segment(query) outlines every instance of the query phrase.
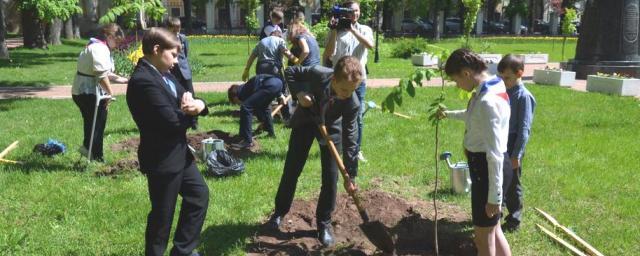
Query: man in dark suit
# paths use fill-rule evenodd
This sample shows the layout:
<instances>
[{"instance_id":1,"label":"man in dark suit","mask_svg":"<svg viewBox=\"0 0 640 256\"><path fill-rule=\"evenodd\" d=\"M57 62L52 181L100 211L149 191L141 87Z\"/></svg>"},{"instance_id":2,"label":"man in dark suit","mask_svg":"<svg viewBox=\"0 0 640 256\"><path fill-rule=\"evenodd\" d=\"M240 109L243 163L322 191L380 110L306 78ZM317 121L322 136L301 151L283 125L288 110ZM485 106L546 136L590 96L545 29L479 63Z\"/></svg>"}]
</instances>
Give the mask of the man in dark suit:
<instances>
[{"instance_id":1,"label":"man in dark suit","mask_svg":"<svg viewBox=\"0 0 640 256\"><path fill-rule=\"evenodd\" d=\"M290 124L292 129L283 173L275 200L275 210L266 226L277 230L283 217L290 209L293 199L298 179L303 169L314 138L318 140L320 146L322 173L322 184L316 212L316 222L318 230L318 238L323 245L330 246L335 243L331 225L331 215L334 209L337 191L337 164L331 155L326 142L322 138L317 125L322 122L327 126L329 135L338 149L343 149L343 159L350 178L344 182L349 191L355 191L355 179L358 167L357 156L357 119L360 103L354 93L356 86L362 81L362 71L359 61L353 57L347 56L342 58L337 62L335 70L321 66L305 67L294 66L286 69L285 75L292 94L296 96L299 106L291 118Z\"/></svg>"},{"instance_id":2,"label":"man in dark suit","mask_svg":"<svg viewBox=\"0 0 640 256\"><path fill-rule=\"evenodd\" d=\"M206 115L208 111L204 101L193 98L191 94L183 89L168 71L176 63L180 45L175 36L165 29L153 28L144 34L142 41L144 56L138 63L129 82L127 90L127 104L140 133L140 144L138 150L138 157L141 171L147 176L151 210L148 217L145 239L145 255L163 255L167 246L178 195L182 195L182 205L170 255L191 255L198 244L199 236L205 219L209 197L208 187L195 164L193 155L189 151L187 145L186 130L192 126L196 115Z\"/></svg>"}]
</instances>

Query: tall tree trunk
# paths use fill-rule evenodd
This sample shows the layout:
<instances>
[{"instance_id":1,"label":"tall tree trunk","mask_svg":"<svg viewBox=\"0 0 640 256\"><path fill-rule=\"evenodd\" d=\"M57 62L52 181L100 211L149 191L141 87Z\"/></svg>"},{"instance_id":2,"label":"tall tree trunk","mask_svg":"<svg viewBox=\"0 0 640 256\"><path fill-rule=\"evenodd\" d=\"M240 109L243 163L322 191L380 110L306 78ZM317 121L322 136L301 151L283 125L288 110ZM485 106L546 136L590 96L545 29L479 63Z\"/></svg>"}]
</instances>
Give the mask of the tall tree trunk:
<instances>
[{"instance_id":1,"label":"tall tree trunk","mask_svg":"<svg viewBox=\"0 0 640 256\"><path fill-rule=\"evenodd\" d=\"M6 25L4 17L4 13L5 5L3 0L0 0L0 59L9 59L9 54L6 42Z\"/></svg>"},{"instance_id":2,"label":"tall tree trunk","mask_svg":"<svg viewBox=\"0 0 640 256\"><path fill-rule=\"evenodd\" d=\"M50 26L49 42L53 45L58 45L62 44L60 39L62 30L63 22L59 19L54 19Z\"/></svg>"},{"instance_id":3,"label":"tall tree trunk","mask_svg":"<svg viewBox=\"0 0 640 256\"><path fill-rule=\"evenodd\" d=\"M44 36L44 32L42 28L41 24L35 13L35 10L31 9L22 9L22 16L23 38L24 46L28 48L46 48L46 42Z\"/></svg>"},{"instance_id":4,"label":"tall tree trunk","mask_svg":"<svg viewBox=\"0 0 640 256\"><path fill-rule=\"evenodd\" d=\"M70 17L68 20L64 21L63 29L64 33L64 38L67 39L74 39L73 30L73 19Z\"/></svg>"},{"instance_id":5,"label":"tall tree trunk","mask_svg":"<svg viewBox=\"0 0 640 256\"><path fill-rule=\"evenodd\" d=\"M184 9L185 15L185 24L183 24L183 29L185 29L186 33L191 34L193 33L192 18L192 14L191 16L192 10L192 1L190 0L183 0Z\"/></svg>"},{"instance_id":6,"label":"tall tree trunk","mask_svg":"<svg viewBox=\"0 0 640 256\"><path fill-rule=\"evenodd\" d=\"M232 26L231 11L231 1L233 0L226 0L225 3L225 7L227 11L227 21L229 33L231 34L232 30Z\"/></svg>"},{"instance_id":7,"label":"tall tree trunk","mask_svg":"<svg viewBox=\"0 0 640 256\"><path fill-rule=\"evenodd\" d=\"M436 13L436 17L434 27L434 40L438 41L441 39L441 35L443 31L441 31L440 23L443 21L444 17L444 11L442 10L437 10ZM443 25L442 30L444 30L444 26Z\"/></svg>"},{"instance_id":8,"label":"tall tree trunk","mask_svg":"<svg viewBox=\"0 0 640 256\"><path fill-rule=\"evenodd\" d=\"M82 37L81 36L79 22L81 19L79 15L80 14L76 14L71 17L72 22L73 36L74 39L78 39Z\"/></svg>"}]
</instances>

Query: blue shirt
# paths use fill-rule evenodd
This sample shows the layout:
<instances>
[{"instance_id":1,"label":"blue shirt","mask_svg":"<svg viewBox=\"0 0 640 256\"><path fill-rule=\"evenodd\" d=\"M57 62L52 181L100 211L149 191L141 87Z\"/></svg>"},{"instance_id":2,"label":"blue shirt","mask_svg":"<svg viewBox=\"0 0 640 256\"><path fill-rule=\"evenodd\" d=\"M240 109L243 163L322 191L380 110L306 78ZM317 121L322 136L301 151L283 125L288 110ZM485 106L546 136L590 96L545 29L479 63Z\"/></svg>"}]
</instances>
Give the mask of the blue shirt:
<instances>
[{"instance_id":1,"label":"blue shirt","mask_svg":"<svg viewBox=\"0 0 640 256\"><path fill-rule=\"evenodd\" d=\"M510 149L510 157L513 158L521 159L523 155L530 135L536 102L533 96L526 88L521 81L519 84L506 90L509 96L511 108L511 113L509 125L509 140L508 145L513 145Z\"/></svg>"},{"instance_id":2,"label":"blue shirt","mask_svg":"<svg viewBox=\"0 0 640 256\"><path fill-rule=\"evenodd\" d=\"M267 62L275 62L277 67L282 67L282 55L281 51L286 48L286 42L282 38L275 36L268 36L260 41L253 50L253 54L257 57L258 63Z\"/></svg>"},{"instance_id":3,"label":"blue shirt","mask_svg":"<svg viewBox=\"0 0 640 256\"><path fill-rule=\"evenodd\" d=\"M301 66L312 66L320 64L320 52L318 43L316 39L308 33L304 33L296 37L296 40L305 39L309 48L309 53L307 57L302 61ZM300 56L302 49L295 43L293 48L292 46L291 52L296 56Z\"/></svg>"}]
</instances>

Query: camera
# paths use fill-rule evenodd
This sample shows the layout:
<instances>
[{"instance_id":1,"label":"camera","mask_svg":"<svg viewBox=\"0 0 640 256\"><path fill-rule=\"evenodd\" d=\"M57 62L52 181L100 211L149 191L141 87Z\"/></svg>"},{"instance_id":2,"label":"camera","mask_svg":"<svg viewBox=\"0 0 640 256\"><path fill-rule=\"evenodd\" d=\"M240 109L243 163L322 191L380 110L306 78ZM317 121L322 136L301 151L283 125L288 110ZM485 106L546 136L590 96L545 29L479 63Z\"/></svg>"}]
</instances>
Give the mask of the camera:
<instances>
[{"instance_id":1,"label":"camera","mask_svg":"<svg viewBox=\"0 0 640 256\"><path fill-rule=\"evenodd\" d=\"M351 8L341 7L337 5L332 8L332 17L338 22L329 22L329 28L332 29L344 30L350 28L351 26L352 20L351 18L354 14L354 10Z\"/></svg>"}]
</instances>

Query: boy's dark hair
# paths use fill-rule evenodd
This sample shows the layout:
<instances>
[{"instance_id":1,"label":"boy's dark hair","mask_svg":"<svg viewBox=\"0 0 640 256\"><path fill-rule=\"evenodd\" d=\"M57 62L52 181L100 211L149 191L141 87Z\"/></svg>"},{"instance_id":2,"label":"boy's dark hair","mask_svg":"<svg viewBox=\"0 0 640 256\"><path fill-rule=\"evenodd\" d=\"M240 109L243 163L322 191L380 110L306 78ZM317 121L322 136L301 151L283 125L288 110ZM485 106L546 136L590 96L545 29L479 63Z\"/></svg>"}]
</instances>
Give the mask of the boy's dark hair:
<instances>
[{"instance_id":1,"label":"boy's dark hair","mask_svg":"<svg viewBox=\"0 0 640 256\"><path fill-rule=\"evenodd\" d=\"M159 45L161 51L176 48L180 51L181 49L181 44L178 40L175 34L171 33L167 29L163 28L153 27L145 33L142 39L142 50L145 55L149 55L153 54L153 48L155 45Z\"/></svg>"},{"instance_id":2,"label":"boy's dark hair","mask_svg":"<svg viewBox=\"0 0 640 256\"><path fill-rule=\"evenodd\" d=\"M497 68L500 73L504 72L508 69L512 71L513 73L517 73L519 71L524 71L524 62L523 57L517 55L509 54L508 54L503 57L499 63Z\"/></svg>"},{"instance_id":3,"label":"boy's dark hair","mask_svg":"<svg viewBox=\"0 0 640 256\"><path fill-rule=\"evenodd\" d=\"M484 60L475 53L468 49L464 48L461 48L454 51L449 57L445 65L445 73L450 76L455 75L461 72L463 68L467 68L471 69L474 73L480 73L487 70L487 66Z\"/></svg>"},{"instance_id":4,"label":"boy's dark hair","mask_svg":"<svg viewBox=\"0 0 640 256\"><path fill-rule=\"evenodd\" d=\"M228 90L228 98L229 102L233 103L233 99L237 97L239 97L238 96L240 85L236 84L233 84Z\"/></svg>"},{"instance_id":5,"label":"boy's dark hair","mask_svg":"<svg viewBox=\"0 0 640 256\"><path fill-rule=\"evenodd\" d=\"M119 26L115 23L109 23L100 27L100 33L95 37L101 40L106 40L107 37L111 35L111 36L122 37L122 31Z\"/></svg>"},{"instance_id":6,"label":"boy's dark hair","mask_svg":"<svg viewBox=\"0 0 640 256\"><path fill-rule=\"evenodd\" d=\"M284 15L282 11L280 10L275 9L271 11L270 15L271 19L278 18L276 19L282 20L284 17Z\"/></svg>"},{"instance_id":7,"label":"boy's dark hair","mask_svg":"<svg viewBox=\"0 0 640 256\"><path fill-rule=\"evenodd\" d=\"M349 81L362 81L363 73L362 67L360 61L356 58L352 56L344 56L338 60L335 66L334 71L334 77L337 79L345 79Z\"/></svg>"},{"instance_id":8,"label":"boy's dark hair","mask_svg":"<svg viewBox=\"0 0 640 256\"><path fill-rule=\"evenodd\" d=\"M165 23L166 27L170 28L181 27L181 22L179 18L173 17L171 17L167 19Z\"/></svg>"}]
</instances>

